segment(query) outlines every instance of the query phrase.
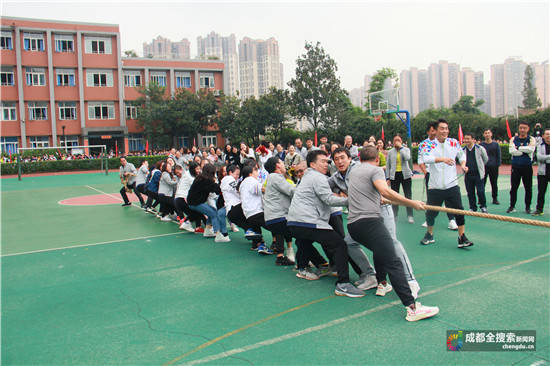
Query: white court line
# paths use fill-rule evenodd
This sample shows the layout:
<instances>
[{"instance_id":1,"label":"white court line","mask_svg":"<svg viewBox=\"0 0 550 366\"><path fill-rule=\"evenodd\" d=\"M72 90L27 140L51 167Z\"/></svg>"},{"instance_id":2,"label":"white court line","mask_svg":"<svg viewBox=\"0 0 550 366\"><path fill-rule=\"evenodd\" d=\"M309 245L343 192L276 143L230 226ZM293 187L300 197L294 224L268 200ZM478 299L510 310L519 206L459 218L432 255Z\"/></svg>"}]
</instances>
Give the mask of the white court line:
<instances>
[{"instance_id":1,"label":"white court line","mask_svg":"<svg viewBox=\"0 0 550 366\"><path fill-rule=\"evenodd\" d=\"M107 244L124 242L136 240L142 240L146 239L153 238L168 236L181 234L184 232L173 232L175 233L170 233L147 236L131 238L109 241L93 243L76 245L64 247L45 249L32 251L15 253L2 255L0 257L6 257L22 255L29 254L45 252L61 250L76 248L103 245Z\"/></svg>"},{"instance_id":2,"label":"white court line","mask_svg":"<svg viewBox=\"0 0 550 366\"><path fill-rule=\"evenodd\" d=\"M363 316L389 308L402 303L398 300L371 309L334 320L317 326L307 328L302 330L266 340L243 347L234 349L217 354L194 360L184 363L184 365L194 365L213 361L228 357L237 354L278 343L310 333L325 329ZM444 290L487 277L491 275L528 263L550 256L550 252L506 266L500 268L496 270L449 284L424 293L418 297L423 297L438 293Z\"/></svg>"},{"instance_id":3,"label":"white court line","mask_svg":"<svg viewBox=\"0 0 550 366\"><path fill-rule=\"evenodd\" d=\"M120 197L107 193L96 188L92 187L88 185L84 186L88 188L89 188L98 192L106 195L116 199L120 201L120 202L124 202L124 200ZM136 204L132 203L131 205L133 206L141 209L141 207Z\"/></svg>"}]
</instances>

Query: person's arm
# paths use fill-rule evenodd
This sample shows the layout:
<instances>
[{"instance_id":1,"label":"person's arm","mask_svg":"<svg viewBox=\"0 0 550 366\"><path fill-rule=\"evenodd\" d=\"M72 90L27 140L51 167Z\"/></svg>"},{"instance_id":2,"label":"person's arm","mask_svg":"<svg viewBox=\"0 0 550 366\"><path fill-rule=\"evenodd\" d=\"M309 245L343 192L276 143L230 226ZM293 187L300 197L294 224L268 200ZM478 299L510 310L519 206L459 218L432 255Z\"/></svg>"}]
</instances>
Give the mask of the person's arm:
<instances>
[{"instance_id":1,"label":"person's arm","mask_svg":"<svg viewBox=\"0 0 550 366\"><path fill-rule=\"evenodd\" d=\"M540 163L546 163L550 162L550 154L543 154L543 146L544 145L540 144L536 154L537 161Z\"/></svg>"},{"instance_id":2,"label":"person's arm","mask_svg":"<svg viewBox=\"0 0 550 366\"><path fill-rule=\"evenodd\" d=\"M389 180L390 178L390 172L391 172L394 161L392 152L395 150L393 148L388 154L386 161L386 165L385 174L386 180Z\"/></svg>"},{"instance_id":3,"label":"person's arm","mask_svg":"<svg viewBox=\"0 0 550 366\"><path fill-rule=\"evenodd\" d=\"M468 172L468 168L466 165L466 154L459 144L458 143L457 141L457 155L456 157L458 160L464 173L466 173Z\"/></svg>"},{"instance_id":4,"label":"person's arm","mask_svg":"<svg viewBox=\"0 0 550 366\"><path fill-rule=\"evenodd\" d=\"M273 186L280 192L285 195L292 198L294 194L296 187L292 185L282 176L277 176Z\"/></svg>"},{"instance_id":5,"label":"person's arm","mask_svg":"<svg viewBox=\"0 0 550 366\"><path fill-rule=\"evenodd\" d=\"M486 149L482 146L480 146L481 154L482 161L484 165L487 164L488 160L488 155Z\"/></svg>"},{"instance_id":6,"label":"person's arm","mask_svg":"<svg viewBox=\"0 0 550 366\"><path fill-rule=\"evenodd\" d=\"M496 143L497 147L497 156L496 158L497 162L497 166L500 166L502 164L501 157L501 148L499 143Z\"/></svg>"},{"instance_id":7,"label":"person's arm","mask_svg":"<svg viewBox=\"0 0 550 366\"><path fill-rule=\"evenodd\" d=\"M510 155L515 156L519 156L523 155L523 152L519 151L516 147L514 143L514 137L510 140L509 145L509 151Z\"/></svg>"},{"instance_id":8,"label":"person's arm","mask_svg":"<svg viewBox=\"0 0 550 366\"><path fill-rule=\"evenodd\" d=\"M321 179L316 180L318 184L314 184L314 189L315 193L320 199L322 201L326 203L330 206L336 206L334 207L344 206L348 206L348 197L341 197L334 194L330 189L328 182L327 182L323 176L324 183Z\"/></svg>"},{"instance_id":9,"label":"person's arm","mask_svg":"<svg viewBox=\"0 0 550 366\"><path fill-rule=\"evenodd\" d=\"M535 138L531 136L529 144L526 146L521 146L517 149L523 153L529 154L529 155L533 154L536 148L536 140Z\"/></svg>"},{"instance_id":10,"label":"person's arm","mask_svg":"<svg viewBox=\"0 0 550 366\"><path fill-rule=\"evenodd\" d=\"M411 156L410 149L406 147L402 146L399 151L401 155L402 162L406 162L410 160L411 158Z\"/></svg>"},{"instance_id":11,"label":"person's arm","mask_svg":"<svg viewBox=\"0 0 550 366\"><path fill-rule=\"evenodd\" d=\"M411 207L417 210L425 210L425 203L421 201L411 200L405 197L394 191L387 186L386 181L381 179L378 179L372 182L376 188L383 197L391 201L396 203L400 203L406 206Z\"/></svg>"}]
</instances>

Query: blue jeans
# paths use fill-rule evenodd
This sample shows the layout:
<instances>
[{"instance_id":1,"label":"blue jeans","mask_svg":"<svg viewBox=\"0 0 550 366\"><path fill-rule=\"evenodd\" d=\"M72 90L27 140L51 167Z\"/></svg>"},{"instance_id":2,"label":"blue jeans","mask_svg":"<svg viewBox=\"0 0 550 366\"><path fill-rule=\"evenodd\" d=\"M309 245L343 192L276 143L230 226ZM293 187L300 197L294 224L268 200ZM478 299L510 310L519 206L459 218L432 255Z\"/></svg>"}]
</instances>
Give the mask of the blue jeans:
<instances>
[{"instance_id":1,"label":"blue jeans","mask_svg":"<svg viewBox=\"0 0 550 366\"><path fill-rule=\"evenodd\" d=\"M188 205L193 210L202 213L208 217L207 223L212 223L214 233L215 232L220 232L223 234L227 234L226 219L226 212L225 207L220 208L222 209L217 210L211 206L206 203L202 203L198 205Z\"/></svg>"}]
</instances>

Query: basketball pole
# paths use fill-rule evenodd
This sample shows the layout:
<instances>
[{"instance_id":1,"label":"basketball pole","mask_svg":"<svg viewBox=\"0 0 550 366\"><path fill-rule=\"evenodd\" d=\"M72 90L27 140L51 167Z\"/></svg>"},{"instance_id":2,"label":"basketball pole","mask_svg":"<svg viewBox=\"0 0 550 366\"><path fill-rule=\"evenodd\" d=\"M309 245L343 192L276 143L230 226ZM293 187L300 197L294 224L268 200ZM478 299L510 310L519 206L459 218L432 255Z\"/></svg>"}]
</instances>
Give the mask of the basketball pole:
<instances>
[{"instance_id":1,"label":"basketball pole","mask_svg":"<svg viewBox=\"0 0 550 366\"><path fill-rule=\"evenodd\" d=\"M412 139L410 121L410 114L408 110L398 110L397 109L396 114L398 117L406 127L407 129L407 144L412 154ZM412 155L411 156L411 160L410 158L409 163L411 170L413 170L413 162ZM400 113L404 113L406 117L405 121L400 115Z\"/></svg>"}]
</instances>

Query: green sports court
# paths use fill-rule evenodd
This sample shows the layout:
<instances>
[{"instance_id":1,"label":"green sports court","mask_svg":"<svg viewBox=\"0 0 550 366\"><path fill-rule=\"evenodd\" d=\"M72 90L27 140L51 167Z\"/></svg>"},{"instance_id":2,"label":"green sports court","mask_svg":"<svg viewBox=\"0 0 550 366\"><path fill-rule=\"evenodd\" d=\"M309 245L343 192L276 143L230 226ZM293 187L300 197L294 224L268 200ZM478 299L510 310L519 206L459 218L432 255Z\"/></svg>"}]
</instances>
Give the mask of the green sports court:
<instances>
[{"instance_id":1,"label":"green sports court","mask_svg":"<svg viewBox=\"0 0 550 366\"><path fill-rule=\"evenodd\" d=\"M540 365L550 363L550 231L545 228L466 217L466 232L475 245L472 249L457 250L456 233L448 230L446 215L440 214L436 221L434 245L422 246L424 213L415 211L415 225L406 223L405 209L401 209L397 226L398 236L407 250L421 288L419 302L441 308L437 317L413 323L405 321L405 311L394 291L383 297L376 297L373 290L367 291L367 296L357 299L333 296L335 277L325 277L318 281L308 281L296 278L292 268L274 266L274 256L261 256L252 251L242 232L230 234L231 243L218 243L195 234L180 232L174 223L162 222L135 206L121 208L118 192L120 186L117 174L88 173L1 179L2 286L1 291L2 329L1 364L6 365L150 365L192 364L231 365L383 365ZM446 349L447 330L536 330L536 352L451 352ZM509 198L509 176L501 175L499 183L501 206L489 205L489 213L505 214ZM516 217L533 218L523 212L523 190L519 189ZM423 199L422 179L414 179L413 198ZM112 202L77 199L91 196L111 197ZM545 215L537 219L550 221L550 205L547 199ZM533 192L533 208L537 190L535 178ZM461 182L465 208L468 202ZM358 277L350 270L352 281Z\"/></svg>"}]
</instances>

